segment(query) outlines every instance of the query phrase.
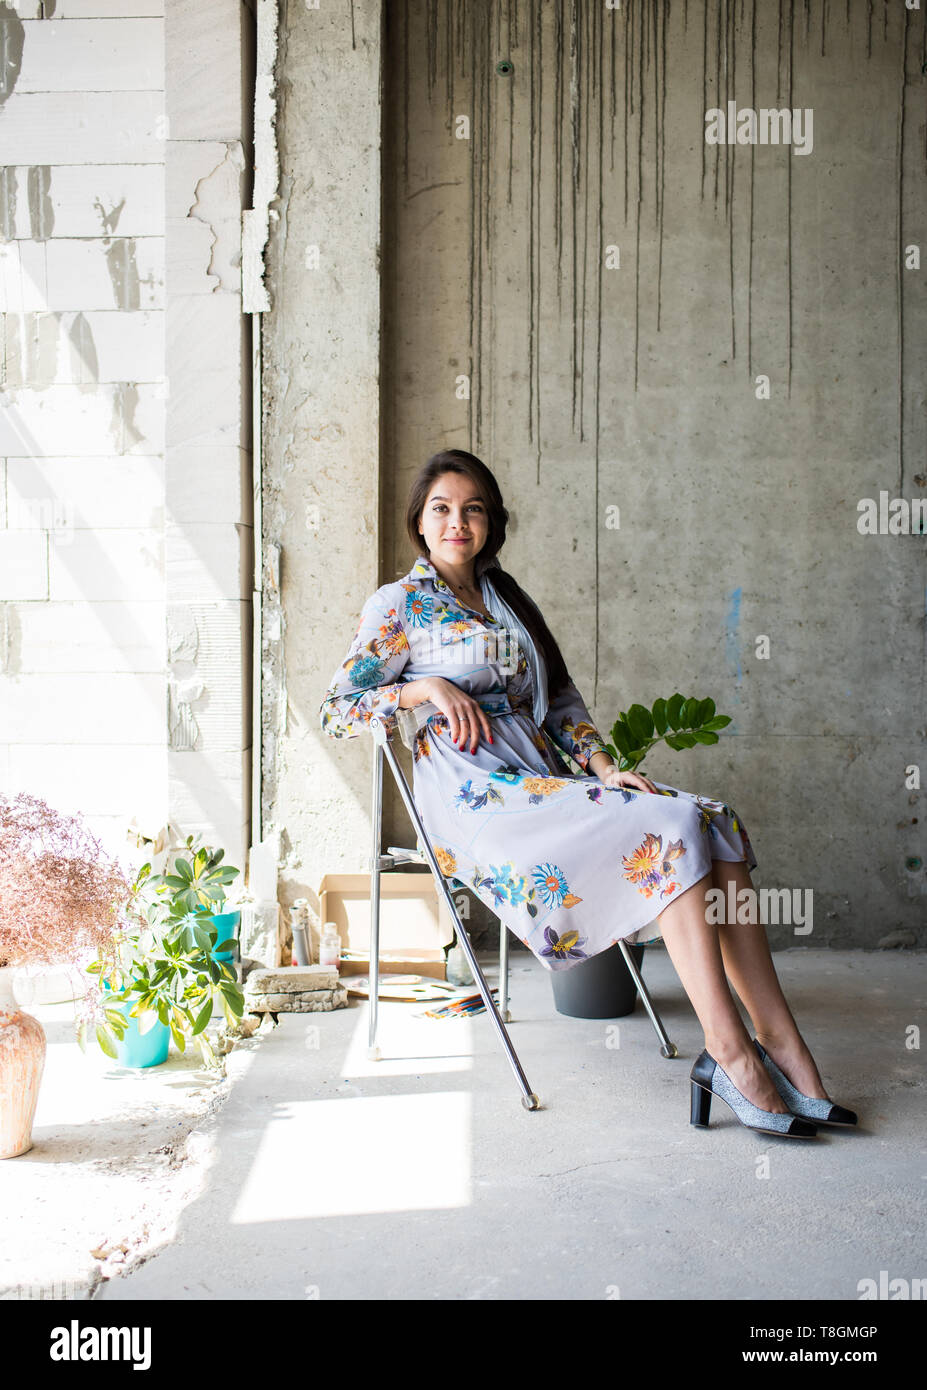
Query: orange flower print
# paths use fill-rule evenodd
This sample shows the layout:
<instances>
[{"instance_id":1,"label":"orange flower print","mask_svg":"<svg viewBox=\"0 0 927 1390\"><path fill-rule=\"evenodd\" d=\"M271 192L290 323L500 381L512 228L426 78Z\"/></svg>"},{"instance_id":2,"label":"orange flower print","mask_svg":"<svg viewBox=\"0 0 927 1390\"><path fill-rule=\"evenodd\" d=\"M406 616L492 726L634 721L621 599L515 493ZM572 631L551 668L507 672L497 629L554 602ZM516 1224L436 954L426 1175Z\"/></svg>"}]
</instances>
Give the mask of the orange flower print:
<instances>
[{"instance_id":1,"label":"orange flower print","mask_svg":"<svg viewBox=\"0 0 927 1390\"><path fill-rule=\"evenodd\" d=\"M664 853L662 836L648 832L639 846L628 856L623 857L625 868L624 877L638 886L638 891L648 899L658 890L661 897L668 897L679 888L678 882L668 882L671 875L675 874L675 869L672 861L687 852L682 839L669 843Z\"/></svg>"},{"instance_id":2,"label":"orange flower print","mask_svg":"<svg viewBox=\"0 0 927 1390\"><path fill-rule=\"evenodd\" d=\"M453 854L442 847L435 845L434 848L435 855L442 873L443 877L452 877L455 873L457 869L457 864Z\"/></svg>"},{"instance_id":3,"label":"orange flower print","mask_svg":"<svg viewBox=\"0 0 927 1390\"><path fill-rule=\"evenodd\" d=\"M531 794L532 802L536 798L546 797L570 784L565 780L547 776L543 777L524 777L522 787Z\"/></svg>"}]
</instances>

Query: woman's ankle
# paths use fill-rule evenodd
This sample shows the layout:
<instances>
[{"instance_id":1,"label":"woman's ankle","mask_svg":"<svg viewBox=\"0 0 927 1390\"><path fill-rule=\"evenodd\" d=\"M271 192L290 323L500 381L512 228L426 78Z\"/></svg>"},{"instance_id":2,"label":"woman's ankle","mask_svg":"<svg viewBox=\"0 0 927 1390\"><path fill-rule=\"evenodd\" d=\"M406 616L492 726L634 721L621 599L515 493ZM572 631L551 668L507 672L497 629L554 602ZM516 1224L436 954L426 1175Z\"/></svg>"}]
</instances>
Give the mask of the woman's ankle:
<instances>
[{"instance_id":1,"label":"woman's ankle","mask_svg":"<svg viewBox=\"0 0 927 1390\"><path fill-rule=\"evenodd\" d=\"M740 1038L727 1036L717 1037L705 1034L705 1049L716 1062L723 1067L730 1063L746 1058L751 1055L756 1058L756 1053L748 1037Z\"/></svg>"}]
</instances>

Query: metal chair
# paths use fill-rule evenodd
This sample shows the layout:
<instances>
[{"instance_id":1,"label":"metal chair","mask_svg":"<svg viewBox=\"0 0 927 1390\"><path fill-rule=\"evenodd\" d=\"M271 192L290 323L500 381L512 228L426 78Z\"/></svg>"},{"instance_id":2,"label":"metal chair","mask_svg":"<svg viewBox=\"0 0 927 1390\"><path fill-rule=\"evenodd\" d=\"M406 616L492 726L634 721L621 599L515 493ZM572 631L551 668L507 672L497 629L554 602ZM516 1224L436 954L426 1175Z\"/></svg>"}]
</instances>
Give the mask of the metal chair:
<instances>
[{"instance_id":1,"label":"metal chair","mask_svg":"<svg viewBox=\"0 0 927 1390\"><path fill-rule=\"evenodd\" d=\"M393 734L381 716L373 715L368 726L374 738L372 815L373 847L371 862L371 918L369 960L369 1014L368 1059L380 1061L381 1055L376 1039L378 1016L380 872L404 863L427 863L455 924L457 939L465 954L487 1010L517 1080L523 1106L530 1111L540 1109L540 1102L530 1087L505 1026L512 1019L508 1007L508 927L500 920L499 966L501 987L501 1010L496 1005L433 849L392 744ZM382 853L382 795L384 758L389 765L422 848L412 850L391 846ZM678 1056L676 1046L670 1041L627 944L619 941L623 957L659 1039L661 1055L669 1059ZM401 716L396 719L399 735L406 747L412 749L416 721L405 721Z\"/></svg>"}]
</instances>

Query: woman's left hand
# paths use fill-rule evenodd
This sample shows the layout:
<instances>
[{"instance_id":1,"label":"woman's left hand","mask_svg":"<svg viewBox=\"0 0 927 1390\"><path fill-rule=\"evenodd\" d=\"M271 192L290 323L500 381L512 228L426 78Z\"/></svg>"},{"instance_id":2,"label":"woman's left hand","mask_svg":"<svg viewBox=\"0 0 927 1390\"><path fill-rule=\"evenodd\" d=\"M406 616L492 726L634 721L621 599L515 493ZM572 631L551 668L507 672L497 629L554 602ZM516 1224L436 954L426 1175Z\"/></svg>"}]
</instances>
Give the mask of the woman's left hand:
<instances>
[{"instance_id":1,"label":"woman's left hand","mask_svg":"<svg viewBox=\"0 0 927 1390\"><path fill-rule=\"evenodd\" d=\"M622 771L614 764L599 779L604 786L618 788L623 787L660 794L658 788L647 778L640 774L630 771Z\"/></svg>"}]
</instances>

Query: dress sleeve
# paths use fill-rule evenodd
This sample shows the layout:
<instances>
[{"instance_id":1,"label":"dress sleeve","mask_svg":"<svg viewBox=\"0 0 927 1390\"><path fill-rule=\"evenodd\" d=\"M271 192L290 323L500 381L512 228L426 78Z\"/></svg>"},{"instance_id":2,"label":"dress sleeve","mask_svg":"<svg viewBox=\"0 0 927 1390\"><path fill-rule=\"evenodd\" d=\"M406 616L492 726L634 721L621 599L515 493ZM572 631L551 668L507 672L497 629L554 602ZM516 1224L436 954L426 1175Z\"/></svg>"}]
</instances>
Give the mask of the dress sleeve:
<instances>
[{"instance_id":1,"label":"dress sleeve","mask_svg":"<svg viewBox=\"0 0 927 1390\"><path fill-rule=\"evenodd\" d=\"M567 683L550 703L542 726L558 747L570 757L586 772L589 759L597 751L607 752L605 743L592 721L588 710L578 690L569 677Z\"/></svg>"},{"instance_id":2,"label":"dress sleeve","mask_svg":"<svg viewBox=\"0 0 927 1390\"><path fill-rule=\"evenodd\" d=\"M396 606L395 586L390 585L380 589L366 601L351 647L324 694L320 712L320 721L323 732L334 738L351 738L361 734L373 714L381 716L391 734L397 729L396 712L403 683L398 677L410 658L410 646L403 622Z\"/></svg>"}]
</instances>

